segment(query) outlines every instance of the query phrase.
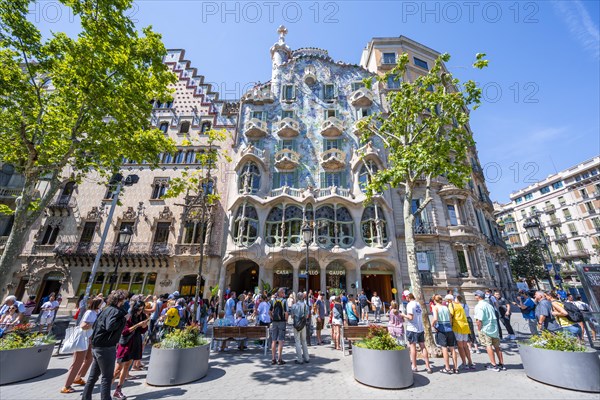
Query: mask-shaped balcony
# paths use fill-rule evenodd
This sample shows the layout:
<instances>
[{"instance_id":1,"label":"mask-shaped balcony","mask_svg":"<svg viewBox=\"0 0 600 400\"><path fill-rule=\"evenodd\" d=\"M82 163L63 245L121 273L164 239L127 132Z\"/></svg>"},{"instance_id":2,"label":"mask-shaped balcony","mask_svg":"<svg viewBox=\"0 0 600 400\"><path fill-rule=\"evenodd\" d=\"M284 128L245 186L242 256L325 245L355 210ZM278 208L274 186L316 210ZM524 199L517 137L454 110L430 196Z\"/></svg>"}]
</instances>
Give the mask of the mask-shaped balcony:
<instances>
[{"instance_id":1,"label":"mask-shaped balcony","mask_svg":"<svg viewBox=\"0 0 600 400\"><path fill-rule=\"evenodd\" d=\"M337 170L345 167L346 163L346 153L339 149L333 148L323 152L321 155L321 163L322 167L326 170Z\"/></svg>"},{"instance_id":2,"label":"mask-shaped balcony","mask_svg":"<svg viewBox=\"0 0 600 400\"><path fill-rule=\"evenodd\" d=\"M292 138L298 136L300 129L299 122L292 118L287 117L276 123L276 133L282 138Z\"/></svg>"},{"instance_id":3,"label":"mask-shaped balcony","mask_svg":"<svg viewBox=\"0 0 600 400\"><path fill-rule=\"evenodd\" d=\"M317 82L316 71L315 67L311 65L310 65L305 68L304 75L304 81L307 85L311 86L315 84Z\"/></svg>"},{"instance_id":4,"label":"mask-shaped balcony","mask_svg":"<svg viewBox=\"0 0 600 400\"><path fill-rule=\"evenodd\" d=\"M275 167L281 170L288 170L295 169L299 165L300 159L300 155L293 150L289 149L282 149L276 153L274 157L275 161Z\"/></svg>"},{"instance_id":5,"label":"mask-shaped balcony","mask_svg":"<svg viewBox=\"0 0 600 400\"><path fill-rule=\"evenodd\" d=\"M358 107L370 107L373 102L374 96L372 91L364 87L362 87L354 91L350 96L350 101L353 106Z\"/></svg>"},{"instance_id":6,"label":"mask-shaped balcony","mask_svg":"<svg viewBox=\"0 0 600 400\"><path fill-rule=\"evenodd\" d=\"M328 117L322 124L321 131L321 135L325 137L336 137L341 135L344 129L343 122L336 117Z\"/></svg>"},{"instance_id":7,"label":"mask-shaped balcony","mask_svg":"<svg viewBox=\"0 0 600 400\"><path fill-rule=\"evenodd\" d=\"M267 123L257 118L253 118L246 122L244 129L244 133L247 137L252 139L265 137L267 134Z\"/></svg>"}]
</instances>

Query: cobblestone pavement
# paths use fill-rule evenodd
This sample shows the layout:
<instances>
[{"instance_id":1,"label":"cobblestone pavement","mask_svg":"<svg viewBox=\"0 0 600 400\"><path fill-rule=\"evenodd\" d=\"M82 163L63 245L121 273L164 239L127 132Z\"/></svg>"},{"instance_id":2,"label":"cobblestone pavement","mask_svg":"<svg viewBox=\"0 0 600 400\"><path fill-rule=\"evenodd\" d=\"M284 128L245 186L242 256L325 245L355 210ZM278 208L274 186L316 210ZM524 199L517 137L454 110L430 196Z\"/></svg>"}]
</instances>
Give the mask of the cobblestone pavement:
<instances>
[{"instance_id":1,"label":"cobblestone pavement","mask_svg":"<svg viewBox=\"0 0 600 400\"><path fill-rule=\"evenodd\" d=\"M433 359L434 374L425 374L422 360L413 386L400 391L375 389L358 383L353 379L352 358L332 349L329 345L308 347L311 355L309 364L298 365L294 364L295 355L292 332L288 331L284 355L287 365L272 367L270 353L265 357L262 350L251 344L249 350L241 352L231 346L231 350L221 353L211 353L209 374L195 383L173 387L150 387L145 382L145 372L132 371L135 379L126 382L123 391L130 400L154 399L296 399L309 397L319 399L409 399L413 398L426 399L482 399L599 399L598 395L565 390L536 382L525 376L515 341L502 341L507 371L499 372L487 371L483 368L488 361L487 354L472 354L477 367L476 371L462 372L458 375L447 375L437 372L443 365L443 359ZM71 356L53 356L48 371L44 376L23 382L0 387L0 400L66 399L71 400L80 398L82 387L75 386L76 394L59 394L71 361ZM517 332L528 331L520 316L514 322ZM329 331L325 330L325 339L329 340ZM97 385L94 399L99 397ZM148 362L148 352L143 359ZM11 367L3 364L0 369Z\"/></svg>"}]
</instances>

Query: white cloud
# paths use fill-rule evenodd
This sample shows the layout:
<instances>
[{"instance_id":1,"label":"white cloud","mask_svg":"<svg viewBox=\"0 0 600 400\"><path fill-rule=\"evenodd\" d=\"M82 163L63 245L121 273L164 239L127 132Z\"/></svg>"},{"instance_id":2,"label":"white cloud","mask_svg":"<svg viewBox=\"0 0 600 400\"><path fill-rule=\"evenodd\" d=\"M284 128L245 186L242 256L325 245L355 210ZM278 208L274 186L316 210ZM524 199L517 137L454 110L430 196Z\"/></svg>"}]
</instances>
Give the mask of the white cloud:
<instances>
[{"instance_id":1,"label":"white cloud","mask_svg":"<svg viewBox=\"0 0 600 400\"><path fill-rule=\"evenodd\" d=\"M559 16L563 18L572 35L577 39L584 48L590 52L595 59L600 59L600 31L590 16L583 3L579 0L573 0L571 1L554 1L553 4Z\"/></svg>"}]
</instances>

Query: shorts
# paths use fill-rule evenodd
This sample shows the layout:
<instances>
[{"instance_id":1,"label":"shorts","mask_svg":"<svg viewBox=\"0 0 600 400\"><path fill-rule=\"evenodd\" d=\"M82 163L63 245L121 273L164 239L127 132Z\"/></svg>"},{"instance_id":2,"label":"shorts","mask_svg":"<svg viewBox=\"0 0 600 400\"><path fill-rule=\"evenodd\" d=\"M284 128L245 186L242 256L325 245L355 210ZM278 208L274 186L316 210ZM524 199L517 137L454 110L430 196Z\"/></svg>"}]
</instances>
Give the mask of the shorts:
<instances>
[{"instance_id":1,"label":"shorts","mask_svg":"<svg viewBox=\"0 0 600 400\"><path fill-rule=\"evenodd\" d=\"M351 326L358 326L358 320L354 320L348 319L348 325Z\"/></svg>"},{"instance_id":2,"label":"shorts","mask_svg":"<svg viewBox=\"0 0 600 400\"><path fill-rule=\"evenodd\" d=\"M425 343L424 332L421 332L407 331L406 335L408 343L412 344L417 343Z\"/></svg>"},{"instance_id":3,"label":"shorts","mask_svg":"<svg viewBox=\"0 0 600 400\"><path fill-rule=\"evenodd\" d=\"M283 342L285 340L286 326L286 322L284 321L274 321L276 322L272 322L270 330L271 341L281 341Z\"/></svg>"},{"instance_id":4,"label":"shorts","mask_svg":"<svg viewBox=\"0 0 600 400\"><path fill-rule=\"evenodd\" d=\"M43 315L40 319L40 325L48 325L52 323L53 321L53 317L44 317Z\"/></svg>"},{"instance_id":5,"label":"shorts","mask_svg":"<svg viewBox=\"0 0 600 400\"><path fill-rule=\"evenodd\" d=\"M489 346L498 347L500 346L500 339L497 337L492 337L480 331L479 334L480 345L487 347Z\"/></svg>"},{"instance_id":6,"label":"shorts","mask_svg":"<svg viewBox=\"0 0 600 400\"><path fill-rule=\"evenodd\" d=\"M451 331L449 332L438 332L440 331L436 332L436 341L438 346L443 347L455 347L456 345L456 339L454 334L455 333Z\"/></svg>"},{"instance_id":7,"label":"shorts","mask_svg":"<svg viewBox=\"0 0 600 400\"><path fill-rule=\"evenodd\" d=\"M460 341L465 342L469 341L469 334L462 334L454 332L456 333L454 333L456 340L456 341Z\"/></svg>"},{"instance_id":8,"label":"shorts","mask_svg":"<svg viewBox=\"0 0 600 400\"><path fill-rule=\"evenodd\" d=\"M343 320L338 318L332 318L332 325L334 325L341 326L343 324Z\"/></svg>"},{"instance_id":9,"label":"shorts","mask_svg":"<svg viewBox=\"0 0 600 400\"><path fill-rule=\"evenodd\" d=\"M323 319L318 318L316 322L316 330L322 330L324 325L324 323Z\"/></svg>"}]
</instances>

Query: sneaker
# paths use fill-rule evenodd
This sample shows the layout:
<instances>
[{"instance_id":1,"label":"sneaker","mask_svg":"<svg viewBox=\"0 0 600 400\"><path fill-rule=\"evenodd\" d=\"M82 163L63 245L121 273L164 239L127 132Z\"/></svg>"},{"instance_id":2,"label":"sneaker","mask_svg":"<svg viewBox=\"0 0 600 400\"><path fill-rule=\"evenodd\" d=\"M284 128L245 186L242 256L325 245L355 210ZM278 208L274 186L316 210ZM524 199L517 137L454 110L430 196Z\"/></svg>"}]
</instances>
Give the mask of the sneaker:
<instances>
[{"instance_id":1,"label":"sneaker","mask_svg":"<svg viewBox=\"0 0 600 400\"><path fill-rule=\"evenodd\" d=\"M295 360L294 363L299 365L302 364L304 363L302 362L297 361L299 360Z\"/></svg>"},{"instance_id":2,"label":"sneaker","mask_svg":"<svg viewBox=\"0 0 600 400\"><path fill-rule=\"evenodd\" d=\"M279 359L278 364L279 365L283 365L287 363L281 359Z\"/></svg>"},{"instance_id":3,"label":"sneaker","mask_svg":"<svg viewBox=\"0 0 600 400\"><path fill-rule=\"evenodd\" d=\"M516 335L512 334L514 335L510 335L509 338L509 339L514 340L516 340Z\"/></svg>"},{"instance_id":4,"label":"sneaker","mask_svg":"<svg viewBox=\"0 0 600 400\"><path fill-rule=\"evenodd\" d=\"M113 395L114 400L115 399L118 399L125 400L127 397L122 393L120 389L116 389Z\"/></svg>"},{"instance_id":5,"label":"sneaker","mask_svg":"<svg viewBox=\"0 0 600 400\"><path fill-rule=\"evenodd\" d=\"M494 371L499 372L502 370L496 365L493 365L489 364L490 365L486 365L486 370L490 370Z\"/></svg>"},{"instance_id":6,"label":"sneaker","mask_svg":"<svg viewBox=\"0 0 600 400\"><path fill-rule=\"evenodd\" d=\"M461 370L465 371L469 369L469 368L466 364L462 364L459 368Z\"/></svg>"},{"instance_id":7,"label":"sneaker","mask_svg":"<svg viewBox=\"0 0 600 400\"><path fill-rule=\"evenodd\" d=\"M505 371L508 369L502 364L498 364L498 368L503 371Z\"/></svg>"},{"instance_id":8,"label":"sneaker","mask_svg":"<svg viewBox=\"0 0 600 400\"><path fill-rule=\"evenodd\" d=\"M277 363L278 362L274 359L272 359L271 364L272 365L276 365Z\"/></svg>"},{"instance_id":9,"label":"sneaker","mask_svg":"<svg viewBox=\"0 0 600 400\"><path fill-rule=\"evenodd\" d=\"M470 370L476 370L476 369L475 365L471 364L468 366L469 371Z\"/></svg>"}]
</instances>

